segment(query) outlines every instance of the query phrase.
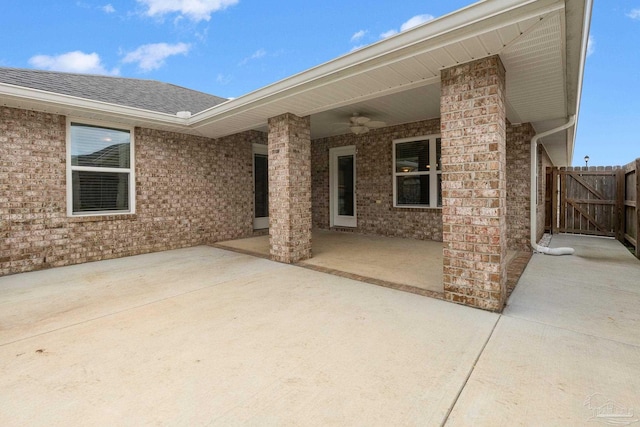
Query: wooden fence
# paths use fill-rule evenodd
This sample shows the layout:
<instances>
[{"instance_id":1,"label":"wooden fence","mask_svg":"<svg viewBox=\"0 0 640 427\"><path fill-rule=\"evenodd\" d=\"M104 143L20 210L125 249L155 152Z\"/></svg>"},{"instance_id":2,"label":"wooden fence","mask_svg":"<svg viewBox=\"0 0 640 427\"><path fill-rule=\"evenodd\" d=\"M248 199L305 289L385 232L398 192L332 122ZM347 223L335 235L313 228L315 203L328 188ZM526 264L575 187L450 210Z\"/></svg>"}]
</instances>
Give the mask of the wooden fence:
<instances>
[{"instance_id":1,"label":"wooden fence","mask_svg":"<svg viewBox=\"0 0 640 427\"><path fill-rule=\"evenodd\" d=\"M546 205L547 219L546 228L553 233L558 232L594 235L614 237L635 247L635 256L640 257L640 158L624 166L592 167L572 167L554 168L547 171Z\"/></svg>"},{"instance_id":2,"label":"wooden fence","mask_svg":"<svg viewBox=\"0 0 640 427\"><path fill-rule=\"evenodd\" d=\"M624 171L623 210L623 219L624 225L622 229L622 240L629 243L635 247L635 254L640 260L640 158L639 158L625 166Z\"/></svg>"}]
</instances>

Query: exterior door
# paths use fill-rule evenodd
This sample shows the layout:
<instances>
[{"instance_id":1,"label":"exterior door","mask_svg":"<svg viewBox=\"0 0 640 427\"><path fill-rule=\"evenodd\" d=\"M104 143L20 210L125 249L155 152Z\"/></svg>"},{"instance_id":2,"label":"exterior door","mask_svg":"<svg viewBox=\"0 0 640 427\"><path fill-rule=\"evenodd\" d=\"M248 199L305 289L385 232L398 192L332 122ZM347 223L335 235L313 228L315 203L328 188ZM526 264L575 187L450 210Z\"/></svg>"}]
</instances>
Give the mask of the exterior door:
<instances>
[{"instance_id":1,"label":"exterior door","mask_svg":"<svg viewBox=\"0 0 640 427\"><path fill-rule=\"evenodd\" d=\"M355 146L341 147L330 149L330 226L353 227L357 227L356 202L356 159Z\"/></svg>"},{"instance_id":2,"label":"exterior door","mask_svg":"<svg viewBox=\"0 0 640 427\"><path fill-rule=\"evenodd\" d=\"M269 228L268 195L268 154L266 145L258 144L253 144L253 165L254 187L254 229L262 229Z\"/></svg>"}]
</instances>

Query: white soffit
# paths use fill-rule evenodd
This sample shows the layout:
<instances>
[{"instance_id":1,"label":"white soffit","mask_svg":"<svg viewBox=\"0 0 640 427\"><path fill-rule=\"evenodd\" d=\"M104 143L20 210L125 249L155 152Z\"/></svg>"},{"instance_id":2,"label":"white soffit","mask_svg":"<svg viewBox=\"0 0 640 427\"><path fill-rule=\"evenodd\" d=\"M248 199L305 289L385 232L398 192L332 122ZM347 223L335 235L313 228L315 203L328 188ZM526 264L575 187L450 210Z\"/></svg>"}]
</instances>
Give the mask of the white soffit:
<instances>
[{"instance_id":1,"label":"white soffit","mask_svg":"<svg viewBox=\"0 0 640 427\"><path fill-rule=\"evenodd\" d=\"M493 1L481 2L450 15L415 28L383 41L252 93L198 114L192 118L192 125L205 135L215 137L250 129L264 128L267 118L288 112L302 116L317 114L402 92L409 95L413 89L439 82L442 69L503 52L505 48L514 46L521 38L539 26L541 19L563 10L564 1L539 0L530 2L504 1ZM475 17L475 21L463 22L463 18L468 20L476 10L481 11L485 8L496 7L492 15ZM408 117L395 117L395 122L409 122ZM451 29L450 24L460 19L459 27ZM434 33L440 27L448 28L442 33ZM369 52L381 51L376 57ZM440 102L438 98L424 102ZM498 5L503 6L504 10L497 10ZM342 62L346 63L343 69L339 67ZM519 109L511 105L510 111ZM517 47L527 47L526 42ZM556 96L563 97L563 91ZM357 63L359 57L365 58ZM313 137L320 135L314 132Z\"/></svg>"},{"instance_id":2,"label":"white soffit","mask_svg":"<svg viewBox=\"0 0 640 427\"><path fill-rule=\"evenodd\" d=\"M543 18L533 28L502 51L500 55L507 72L506 85L506 96L510 106L518 116L511 121L520 122L536 122L558 118L567 117L566 91L564 53L562 37L563 29L563 13L556 12Z\"/></svg>"}]
</instances>

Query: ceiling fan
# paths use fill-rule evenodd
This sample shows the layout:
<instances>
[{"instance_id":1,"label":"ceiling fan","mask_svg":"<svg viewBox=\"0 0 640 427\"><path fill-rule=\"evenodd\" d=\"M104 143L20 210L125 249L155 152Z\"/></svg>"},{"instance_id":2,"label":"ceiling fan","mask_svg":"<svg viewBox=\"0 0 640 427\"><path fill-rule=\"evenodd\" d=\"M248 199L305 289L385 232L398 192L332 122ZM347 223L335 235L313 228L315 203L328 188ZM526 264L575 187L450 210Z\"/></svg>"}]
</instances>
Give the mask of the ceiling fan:
<instances>
[{"instance_id":1,"label":"ceiling fan","mask_svg":"<svg viewBox=\"0 0 640 427\"><path fill-rule=\"evenodd\" d=\"M354 113L350 118L349 123L342 123L348 125L351 132L357 135L363 134L369 132L370 129L379 128L386 126L386 122L372 120L368 117L359 115L358 113Z\"/></svg>"}]
</instances>

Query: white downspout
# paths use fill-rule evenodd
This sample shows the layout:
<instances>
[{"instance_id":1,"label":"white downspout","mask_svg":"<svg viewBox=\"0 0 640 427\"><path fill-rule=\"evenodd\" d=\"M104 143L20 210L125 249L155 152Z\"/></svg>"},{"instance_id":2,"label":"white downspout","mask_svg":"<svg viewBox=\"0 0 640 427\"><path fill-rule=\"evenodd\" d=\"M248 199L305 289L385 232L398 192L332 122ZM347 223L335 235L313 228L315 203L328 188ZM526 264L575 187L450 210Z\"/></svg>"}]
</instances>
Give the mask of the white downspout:
<instances>
[{"instance_id":1,"label":"white downspout","mask_svg":"<svg viewBox=\"0 0 640 427\"><path fill-rule=\"evenodd\" d=\"M560 248L551 248L537 245L537 170L538 162L537 158L538 146L538 140L550 135L566 129L575 125L576 121L576 116L572 115L566 123L558 127L536 135L531 139L531 171L530 200L530 218L531 240L531 245L534 251L545 254L556 255L570 255L575 252L573 248L564 247Z\"/></svg>"}]
</instances>

